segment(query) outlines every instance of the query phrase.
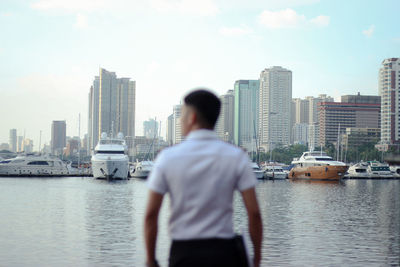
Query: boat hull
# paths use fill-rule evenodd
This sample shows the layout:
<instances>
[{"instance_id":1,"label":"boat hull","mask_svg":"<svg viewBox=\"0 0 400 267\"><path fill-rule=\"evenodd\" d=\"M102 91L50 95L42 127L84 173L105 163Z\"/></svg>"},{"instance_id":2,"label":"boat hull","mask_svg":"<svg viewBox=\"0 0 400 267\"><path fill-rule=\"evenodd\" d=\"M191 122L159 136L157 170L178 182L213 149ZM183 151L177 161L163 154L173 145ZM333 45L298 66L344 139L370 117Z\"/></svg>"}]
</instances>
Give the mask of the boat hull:
<instances>
[{"instance_id":1,"label":"boat hull","mask_svg":"<svg viewBox=\"0 0 400 267\"><path fill-rule=\"evenodd\" d=\"M349 166L334 166L328 165L330 166L315 166L303 167L297 166L292 169L289 174L289 179L297 179L318 180L338 180L342 179L346 172Z\"/></svg>"},{"instance_id":2,"label":"boat hull","mask_svg":"<svg viewBox=\"0 0 400 267\"><path fill-rule=\"evenodd\" d=\"M128 177L129 168L128 159L124 159L116 160L115 159L109 160L105 159L99 160L93 160L92 158L92 167L93 177L99 179L105 179L109 180L116 179L127 179Z\"/></svg>"}]
</instances>

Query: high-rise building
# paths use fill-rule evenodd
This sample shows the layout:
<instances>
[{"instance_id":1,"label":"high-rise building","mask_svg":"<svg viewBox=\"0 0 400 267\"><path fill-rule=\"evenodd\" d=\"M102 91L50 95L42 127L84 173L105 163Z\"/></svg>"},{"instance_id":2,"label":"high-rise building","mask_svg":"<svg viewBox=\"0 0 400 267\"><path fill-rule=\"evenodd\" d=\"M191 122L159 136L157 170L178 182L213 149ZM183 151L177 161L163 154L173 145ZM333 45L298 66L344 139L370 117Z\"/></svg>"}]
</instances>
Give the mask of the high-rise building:
<instances>
[{"instance_id":1,"label":"high-rise building","mask_svg":"<svg viewBox=\"0 0 400 267\"><path fill-rule=\"evenodd\" d=\"M18 136L17 139L17 152L22 152L23 150L23 141L24 137L22 136Z\"/></svg>"},{"instance_id":2,"label":"high-rise building","mask_svg":"<svg viewBox=\"0 0 400 267\"><path fill-rule=\"evenodd\" d=\"M306 97L306 99L294 98L292 101L294 102L295 112L294 111L295 117L295 123L300 124L308 124L309 122L309 101Z\"/></svg>"},{"instance_id":3,"label":"high-rise building","mask_svg":"<svg viewBox=\"0 0 400 267\"><path fill-rule=\"evenodd\" d=\"M173 108L173 144L177 144L183 141L182 131L181 124L181 112L182 106L180 103L179 105L175 105Z\"/></svg>"},{"instance_id":4,"label":"high-rise building","mask_svg":"<svg viewBox=\"0 0 400 267\"><path fill-rule=\"evenodd\" d=\"M309 120L308 118L309 127L308 136L309 134L308 141L308 145L310 150L312 150L316 147L318 147L322 144L320 144L319 135L320 137L319 128L320 130L319 123L319 116L318 103L325 102L334 102L333 98L325 94L321 94L317 96L319 97L314 97L310 96L306 97L306 100L308 100L309 106Z\"/></svg>"},{"instance_id":5,"label":"high-rise building","mask_svg":"<svg viewBox=\"0 0 400 267\"><path fill-rule=\"evenodd\" d=\"M307 99L309 103L309 124L318 123L319 123L319 114L318 103L325 102L334 102L334 98L331 97L326 95L327 94L321 94L317 96L319 97L307 97Z\"/></svg>"},{"instance_id":6,"label":"high-rise building","mask_svg":"<svg viewBox=\"0 0 400 267\"><path fill-rule=\"evenodd\" d=\"M62 155L63 153L64 147L66 147L66 121L54 121L52 122L51 135L51 146L52 154L57 155Z\"/></svg>"},{"instance_id":7,"label":"high-rise building","mask_svg":"<svg viewBox=\"0 0 400 267\"><path fill-rule=\"evenodd\" d=\"M383 60L382 65L379 71L379 94L381 97L381 145L389 145L399 143L400 139L400 58L390 58Z\"/></svg>"},{"instance_id":8,"label":"high-rise building","mask_svg":"<svg viewBox=\"0 0 400 267\"><path fill-rule=\"evenodd\" d=\"M17 152L17 130L15 129L10 129L9 138L9 143L10 151L13 152Z\"/></svg>"},{"instance_id":9,"label":"high-rise building","mask_svg":"<svg viewBox=\"0 0 400 267\"><path fill-rule=\"evenodd\" d=\"M150 119L148 120L143 122L143 125L144 135L146 138L153 139L157 137L158 137L158 122L154 119Z\"/></svg>"},{"instance_id":10,"label":"high-rise building","mask_svg":"<svg viewBox=\"0 0 400 267\"><path fill-rule=\"evenodd\" d=\"M167 120L167 124L166 131L167 129L166 137L166 141L168 145L172 145L173 143L174 138L173 138L174 120L174 115L172 114L168 116Z\"/></svg>"},{"instance_id":11,"label":"high-rise building","mask_svg":"<svg viewBox=\"0 0 400 267\"><path fill-rule=\"evenodd\" d=\"M279 66L275 66L270 68L263 70L260 75L259 104L259 126L260 146L266 151L273 149L279 145L286 145L290 144L291 134L291 126L292 80L292 72Z\"/></svg>"},{"instance_id":12,"label":"high-rise building","mask_svg":"<svg viewBox=\"0 0 400 267\"><path fill-rule=\"evenodd\" d=\"M27 138L23 140L23 151L26 153L32 153L33 151L33 140L29 139L27 139Z\"/></svg>"},{"instance_id":13,"label":"high-rise building","mask_svg":"<svg viewBox=\"0 0 400 267\"><path fill-rule=\"evenodd\" d=\"M239 146L251 151L255 149L258 125L257 123L258 119L258 108L259 80L239 80L235 82L234 87L234 143Z\"/></svg>"},{"instance_id":14,"label":"high-rise building","mask_svg":"<svg viewBox=\"0 0 400 267\"><path fill-rule=\"evenodd\" d=\"M96 76L90 89L89 96L89 117L88 122L89 142L89 151L94 149L102 132L115 135L119 132L122 132L126 136L135 136L135 103L136 99L135 95L136 89L135 81L131 81L130 78L117 78L115 72L110 72L100 67L99 76Z\"/></svg>"},{"instance_id":15,"label":"high-rise building","mask_svg":"<svg viewBox=\"0 0 400 267\"><path fill-rule=\"evenodd\" d=\"M294 144L300 144L305 145L307 144L309 140L309 124L305 123L296 123L293 128L293 140Z\"/></svg>"},{"instance_id":16,"label":"high-rise building","mask_svg":"<svg viewBox=\"0 0 400 267\"><path fill-rule=\"evenodd\" d=\"M339 134L344 134L347 128L379 128L380 116L380 104L360 103L330 102L322 102L318 104L319 106L319 116L320 138L320 143L324 145L337 142Z\"/></svg>"},{"instance_id":17,"label":"high-rise building","mask_svg":"<svg viewBox=\"0 0 400 267\"><path fill-rule=\"evenodd\" d=\"M225 94L220 96L221 104L221 109L219 117L215 128L218 135L221 139L227 142L233 143L234 123L234 91L232 90L227 90L229 91Z\"/></svg>"}]
</instances>

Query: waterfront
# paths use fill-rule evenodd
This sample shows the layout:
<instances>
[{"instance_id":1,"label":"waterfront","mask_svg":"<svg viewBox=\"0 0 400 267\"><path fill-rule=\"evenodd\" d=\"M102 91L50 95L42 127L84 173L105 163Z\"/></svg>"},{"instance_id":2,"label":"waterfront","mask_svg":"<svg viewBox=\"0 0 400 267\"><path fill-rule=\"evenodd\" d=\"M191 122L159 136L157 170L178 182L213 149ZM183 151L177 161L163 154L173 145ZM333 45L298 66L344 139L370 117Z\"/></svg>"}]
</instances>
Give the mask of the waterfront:
<instances>
[{"instance_id":1,"label":"waterfront","mask_svg":"<svg viewBox=\"0 0 400 267\"><path fill-rule=\"evenodd\" d=\"M144 259L143 230L143 217L147 191L144 181L136 179L111 183L90 178L0 178L0 212L2 216L0 223L0 250L1 266L143 266ZM258 184L257 191L262 211L264 225L263 266L327 266L399 265L400 258L400 180L347 180L339 183L325 182L317 182L263 181ZM166 266L169 244L167 228L168 214L168 203L164 203L161 214L157 254L162 266ZM246 225L246 217L241 200L236 194L234 219L236 230Z\"/></svg>"}]
</instances>

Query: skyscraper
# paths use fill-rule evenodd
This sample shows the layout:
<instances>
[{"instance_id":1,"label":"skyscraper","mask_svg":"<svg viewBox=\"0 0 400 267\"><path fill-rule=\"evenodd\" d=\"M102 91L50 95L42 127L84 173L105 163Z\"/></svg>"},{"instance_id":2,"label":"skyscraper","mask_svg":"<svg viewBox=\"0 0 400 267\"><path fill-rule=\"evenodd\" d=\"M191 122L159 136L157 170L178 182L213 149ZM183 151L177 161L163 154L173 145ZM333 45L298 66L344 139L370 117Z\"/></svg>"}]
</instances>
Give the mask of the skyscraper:
<instances>
[{"instance_id":1,"label":"skyscraper","mask_svg":"<svg viewBox=\"0 0 400 267\"><path fill-rule=\"evenodd\" d=\"M221 109L219 117L215 128L218 135L221 139L227 142L233 143L234 125L234 91L232 90L227 90L229 91L225 94L220 96L221 104Z\"/></svg>"},{"instance_id":2,"label":"skyscraper","mask_svg":"<svg viewBox=\"0 0 400 267\"><path fill-rule=\"evenodd\" d=\"M266 152L280 145L286 145L290 144L291 128L292 79L292 72L279 66L275 66L268 69L263 70L260 75L259 106L259 127L260 145Z\"/></svg>"},{"instance_id":3,"label":"skyscraper","mask_svg":"<svg viewBox=\"0 0 400 267\"><path fill-rule=\"evenodd\" d=\"M173 118L174 118L173 114L172 114L168 116L167 121L167 128L166 126L167 131L166 136L166 140L168 145L172 145L173 143L173 136L174 122Z\"/></svg>"},{"instance_id":4,"label":"skyscraper","mask_svg":"<svg viewBox=\"0 0 400 267\"><path fill-rule=\"evenodd\" d=\"M379 94L381 97L381 145L391 145L400 141L400 71L400 58L390 58L383 60L382 65L379 71Z\"/></svg>"},{"instance_id":5,"label":"skyscraper","mask_svg":"<svg viewBox=\"0 0 400 267\"><path fill-rule=\"evenodd\" d=\"M181 126L181 122L180 117L181 119L181 112L182 106L180 103L179 105L175 105L173 108L173 124L174 122L173 129L173 144L177 144L181 142L183 139Z\"/></svg>"},{"instance_id":6,"label":"skyscraper","mask_svg":"<svg viewBox=\"0 0 400 267\"><path fill-rule=\"evenodd\" d=\"M239 146L251 151L255 149L256 140L255 139L257 132L258 124L257 126L258 116L258 101L259 87L260 85L259 80L237 80L234 85L234 143Z\"/></svg>"},{"instance_id":7,"label":"skyscraper","mask_svg":"<svg viewBox=\"0 0 400 267\"><path fill-rule=\"evenodd\" d=\"M51 148L52 154L57 155L62 155L64 147L66 147L66 122L64 121L54 121L52 122L51 135Z\"/></svg>"},{"instance_id":8,"label":"skyscraper","mask_svg":"<svg viewBox=\"0 0 400 267\"><path fill-rule=\"evenodd\" d=\"M158 136L158 122L154 119L150 119L148 120L143 122L143 124L144 136L147 138L152 139Z\"/></svg>"},{"instance_id":9,"label":"skyscraper","mask_svg":"<svg viewBox=\"0 0 400 267\"><path fill-rule=\"evenodd\" d=\"M15 129L10 129L9 139L9 143L10 151L15 152L17 152L17 130Z\"/></svg>"},{"instance_id":10,"label":"skyscraper","mask_svg":"<svg viewBox=\"0 0 400 267\"><path fill-rule=\"evenodd\" d=\"M122 132L126 136L135 136L135 96L136 88L135 81L130 81L130 78L117 78L115 72L110 72L100 67L99 76L96 76L90 89L89 96L89 117L88 122L89 142L89 151L94 149L102 132L115 135L119 132Z\"/></svg>"}]
</instances>

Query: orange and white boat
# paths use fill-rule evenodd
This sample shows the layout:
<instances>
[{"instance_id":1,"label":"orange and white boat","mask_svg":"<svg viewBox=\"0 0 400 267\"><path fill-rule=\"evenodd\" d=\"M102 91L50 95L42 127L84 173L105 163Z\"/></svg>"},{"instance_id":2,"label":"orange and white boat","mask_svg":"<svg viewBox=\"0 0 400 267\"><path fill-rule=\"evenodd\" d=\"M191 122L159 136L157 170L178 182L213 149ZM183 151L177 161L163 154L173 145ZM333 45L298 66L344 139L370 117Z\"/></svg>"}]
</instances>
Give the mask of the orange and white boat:
<instances>
[{"instance_id":1,"label":"orange and white boat","mask_svg":"<svg viewBox=\"0 0 400 267\"><path fill-rule=\"evenodd\" d=\"M348 168L348 166L344 163L339 161L335 161L329 156L324 152L315 152L309 151L303 153L299 159L295 159L291 162L294 166L291 170L289 174L289 179L296 179L319 180L340 180L345 174Z\"/></svg>"}]
</instances>

